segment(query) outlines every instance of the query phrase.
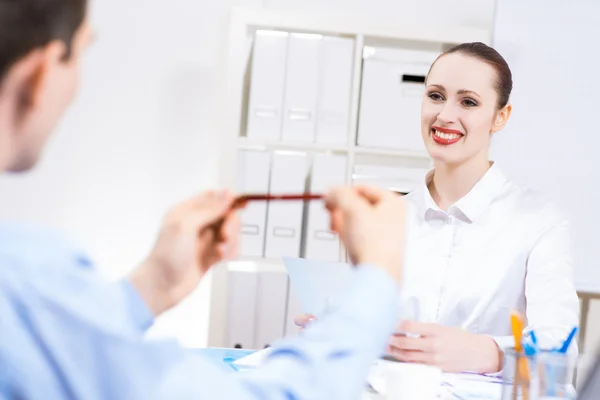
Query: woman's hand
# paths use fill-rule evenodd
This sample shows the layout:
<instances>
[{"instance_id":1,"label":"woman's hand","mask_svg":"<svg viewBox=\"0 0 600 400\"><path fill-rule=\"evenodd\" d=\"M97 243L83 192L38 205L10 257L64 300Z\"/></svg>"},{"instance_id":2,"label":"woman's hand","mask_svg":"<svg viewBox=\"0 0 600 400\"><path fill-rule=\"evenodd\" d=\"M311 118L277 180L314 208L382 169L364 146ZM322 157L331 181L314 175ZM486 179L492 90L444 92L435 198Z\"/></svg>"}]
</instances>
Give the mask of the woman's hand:
<instances>
[{"instance_id":1,"label":"woman's hand","mask_svg":"<svg viewBox=\"0 0 600 400\"><path fill-rule=\"evenodd\" d=\"M315 319L317 318L312 315L308 314L303 314L296 317L295 317L294 321L295 325L300 327L300 330L307 328L311 322L317 320Z\"/></svg>"},{"instance_id":2,"label":"woman's hand","mask_svg":"<svg viewBox=\"0 0 600 400\"><path fill-rule=\"evenodd\" d=\"M495 341L490 336L474 334L459 328L442 326L437 324L432 324L404 321L398 331L421 336L413 337L394 335L391 339L388 349L388 353L401 361L433 365L439 367L446 372L458 372L467 371L481 373L494 373L500 370L502 361L501 352Z\"/></svg>"}]
</instances>

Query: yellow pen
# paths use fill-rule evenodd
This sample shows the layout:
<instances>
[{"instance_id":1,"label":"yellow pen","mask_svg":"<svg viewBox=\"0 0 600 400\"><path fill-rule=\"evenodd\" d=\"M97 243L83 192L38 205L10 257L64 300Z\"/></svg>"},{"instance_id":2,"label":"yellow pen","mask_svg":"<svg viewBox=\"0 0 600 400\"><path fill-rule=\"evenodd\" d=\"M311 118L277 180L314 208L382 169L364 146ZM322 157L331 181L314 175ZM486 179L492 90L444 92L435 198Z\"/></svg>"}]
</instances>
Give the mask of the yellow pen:
<instances>
[{"instance_id":1,"label":"yellow pen","mask_svg":"<svg viewBox=\"0 0 600 400\"><path fill-rule=\"evenodd\" d=\"M523 396L523 400L528 400L529 396L529 388L530 376L527 361L525 357L519 357L519 361L516 366L515 371L515 376L513 384L513 400L517 400L518 385L522 386ZM520 313L513 311L511 314L511 326L515 343L515 349L517 356L524 355L522 344L522 339L524 327L524 321Z\"/></svg>"}]
</instances>

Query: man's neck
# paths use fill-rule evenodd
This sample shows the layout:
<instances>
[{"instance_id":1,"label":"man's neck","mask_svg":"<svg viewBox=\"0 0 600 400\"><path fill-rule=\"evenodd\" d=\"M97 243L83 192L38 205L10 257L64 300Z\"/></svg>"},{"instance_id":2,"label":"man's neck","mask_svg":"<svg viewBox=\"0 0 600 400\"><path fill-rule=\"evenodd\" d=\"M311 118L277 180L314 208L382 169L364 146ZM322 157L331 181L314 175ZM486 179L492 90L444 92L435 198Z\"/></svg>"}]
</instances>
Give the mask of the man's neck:
<instances>
[{"instance_id":1,"label":"man's neck","mask_svg":"<svg viewBox=\"0 0 600 400\"><path fill-rule=\"evenodd\" d=\"M6 172L12 159L13 145L12 137L11 133L12 131L11 120L12 110L9 109L9 105L7 101L3 101L1 93L0 96L0 173Z\"/></svg>"}]
</instances>

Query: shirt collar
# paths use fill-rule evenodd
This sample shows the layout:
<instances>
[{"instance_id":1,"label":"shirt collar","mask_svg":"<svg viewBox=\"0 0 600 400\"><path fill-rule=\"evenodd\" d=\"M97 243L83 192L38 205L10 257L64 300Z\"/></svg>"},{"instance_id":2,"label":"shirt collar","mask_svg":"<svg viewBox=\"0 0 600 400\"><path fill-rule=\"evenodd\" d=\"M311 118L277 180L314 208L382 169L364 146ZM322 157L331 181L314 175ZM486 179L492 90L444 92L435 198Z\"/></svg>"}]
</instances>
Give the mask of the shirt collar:
<instances>
[{"instance_id":1,"label":"shirt collar","mask_svg":"<svg viewBox=\"0 0 600 400\"><path fill-rule=\"evenodd\" d=\"M481 215L489 206L497 195L508 181L505 176L495 162L484 175L466 195L448 209L454 208L458 210L471 222ZM431 196L428 187L433 177L434 169L432 169L426 175L423 183L416 193L418 201L419 214L425 218L429 212L438 213L443 212L437 205Z\"/></svg>"}]
</instances>

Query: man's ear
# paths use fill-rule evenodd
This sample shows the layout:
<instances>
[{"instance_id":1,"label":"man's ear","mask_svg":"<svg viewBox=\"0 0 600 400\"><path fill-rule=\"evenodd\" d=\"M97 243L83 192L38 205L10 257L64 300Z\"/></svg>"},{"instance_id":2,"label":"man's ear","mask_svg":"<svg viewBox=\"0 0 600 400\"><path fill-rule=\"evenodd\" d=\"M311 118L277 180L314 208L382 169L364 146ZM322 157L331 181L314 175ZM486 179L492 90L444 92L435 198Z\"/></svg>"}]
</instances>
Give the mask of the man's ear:
<instances>
[{"instance_id":1,"label":"man's ear","mask_svg":"<svg viewBox=\"0 0 600 400\"><path fill-rule=\"evenodd\" d=\"M44 57L40 48L29 53L10 68L4 80L2 90L5 95L12 97L16 100L18 112L20 114L26 113L29 108L34 105L36 98L36 92L40 91L44 66Z\"/></svg>"},{"instance_id":2,"label":"man's ear","mask_svg":"<svg viewBox=\"0 0 600 400\"><path fill-rule=\"evenodd\" d=\"M18 102L18 107L19 113L25 113L30 109L36 106L40 102L46 80L54 64L60 61L65 50L64 44L59 41L54 41L42 48L34 50L29 53L11 67L7 75L2 89L16 98Z\"/></svg>"},{"instance_id":3,"label":"man's ear","mask_svg":"<svg viewBox=\"0 0 600 400\"><path fill-rule=\"evenodd\" d=\"M497 113L494 123L492 127L492 133L497 132L503 129L506 125L511 115L512 109L512 105L509 103Z\"/></svg>"}]
</instances>

